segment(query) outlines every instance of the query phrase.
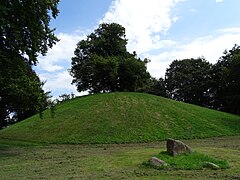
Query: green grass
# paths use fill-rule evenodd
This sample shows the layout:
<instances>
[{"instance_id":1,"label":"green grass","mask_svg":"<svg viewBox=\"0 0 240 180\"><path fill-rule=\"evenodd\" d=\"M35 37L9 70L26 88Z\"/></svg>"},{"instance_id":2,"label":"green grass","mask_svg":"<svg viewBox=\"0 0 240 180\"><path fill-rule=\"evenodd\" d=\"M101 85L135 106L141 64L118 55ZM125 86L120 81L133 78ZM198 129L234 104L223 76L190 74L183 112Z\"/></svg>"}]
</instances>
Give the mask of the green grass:
<instances>
[{"instance_id":1,"label":"green grass","mask_svg":"<svg viewBox=\"0 0 240 180\"><path fill-rule=\"evenodd\" d=\"M162 160L168 164L166 166L158 167L151 165L149 161L142 163L145 165L149 167L153 167L159 169L165 169L170 170L168 169L175 170L200 170L205 168L206 162L210 162L215 164L219 166L219 168L224 169L229 168L229 165L226 160L220 160L204 154L196 152L186 154L182 154L178 156L170 156L166 151L162 151L164 152L159 153L156 157Z\"/></svg>"},{"instance_id":2,"label":"green grass","mask_svg":"<svg viewBox=\"0 0 240 180\"><path fill-rule=\"evenodd\" d=\"M79 179L83 180L94 179L110 180L115 179L144 180L154 180L158 179L165 180L184 180L189 179L196 180L221 180L240 179L240 143L239 145L240 136L236 136L234 137L226 137L206 139L196 140L185 140L184 142L192 147L194 151L203 153L216 159L225 160L229 162L230 168L217 170L204 169L200 170L160 170L146 167L142 165L142 162L147 160L162 151L166 150L166 142L162 142L134 144L109 144L87 145L68 145L30 146L10 146L11 141L8 142L9 145L0 146L0 179L8 180L37 179Z\"/></svg>"},{"instance_id":3,"label":"green grass","mask_svg":"<svg viewBox=\"0 0 240 180\"><path fill-rule=\"evenodd\" d=\"M40 119L38 114L32 117L16 124L10 127L0 131L0 139L38 143L96 144L97 143L127 143L150 142L167 139L168 137L179 139L189 139L236 135L240 135L240 116L233 115L204 108L152 95L140 93L110 93L106 94L100 94L81 97L57 105L55 117L51 119L50 110L44 111L44 119Z\"/></svg>"}]
</instances>

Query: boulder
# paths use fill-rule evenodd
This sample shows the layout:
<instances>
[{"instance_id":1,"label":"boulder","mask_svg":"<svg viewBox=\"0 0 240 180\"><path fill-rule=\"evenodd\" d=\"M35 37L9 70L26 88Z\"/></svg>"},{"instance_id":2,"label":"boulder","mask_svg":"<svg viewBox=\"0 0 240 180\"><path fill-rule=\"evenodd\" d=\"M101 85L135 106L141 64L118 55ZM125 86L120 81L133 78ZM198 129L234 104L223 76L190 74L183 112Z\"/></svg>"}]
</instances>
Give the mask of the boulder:
<instances>
[{"instance_id":1,"label":"boulder","mask_svg":"<svg viewBox=\"0 0 240 180\"><path fill-rule=\"evenodd\" d=\"M163 161L164 160L159 159L156 157L152 157L149 161L151 165L159 167L164 166L168 165Z\"/></svg>"},{"instance_id":2,"label":"boulder","mask_svg":"<svg viewBox=\"0 0 240 180\"><path fill-rule=\"evenodd\" d=\"M167 150L168 154L172 156L176 156L180 154L187 153L191 153L192 151L192 150L189 146L178 140L176 140L169 138L167 141Z\"/></svg>"}]
</instances>

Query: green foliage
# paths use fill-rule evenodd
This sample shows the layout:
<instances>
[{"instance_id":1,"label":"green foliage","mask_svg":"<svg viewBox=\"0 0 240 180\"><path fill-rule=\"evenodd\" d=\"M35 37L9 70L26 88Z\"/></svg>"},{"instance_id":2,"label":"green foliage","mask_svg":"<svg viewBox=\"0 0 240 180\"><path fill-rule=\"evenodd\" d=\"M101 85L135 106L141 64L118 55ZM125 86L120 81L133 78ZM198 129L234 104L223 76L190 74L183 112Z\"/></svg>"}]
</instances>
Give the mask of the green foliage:
<instances>
[{"instance_id":1,"label":"green foliage","mask_svg":"<svg viewBox=\"0 0 240 180\"><path fill-rule=\"evenodd\" d=\"M40 0L42 1L34 0L2 0L0 4L0 69L0 128L7 125L9 121L13 122L22 120L33 115L38 111L41 113L46 107L46 102L47 94L43 92L42 87L43 83L41 83L35 72L32 69L31 65L36 65L37 61L37 56L40 54L45 55L48 49L52 47L58 40L49 24L52 16L55 19L58 13L57 5L60 0Z\"/></svg>"},{"instance_id":2,"label":"green foliage","mask_svg":"<svg viewBox=\"0 0 240 180\"><path fill-rule=\"evenodd\" d=\"M183 154L176 156L171 156L165 151L160 153L156 156L156 157L162 160L168 164L166 166L158 167L153 166L154 167L155 168L160 169L183 170L200 170L204 168L205 168L205 166L206 162L210 162L215 164L219 166L221 169L225 169L230 167L227 161L223 160L219 160L210 156L196 152L191 153L187 154ZM152 166L148 161L148 162L144 162L143 164L147 166Z\"/></svg>"},{"instance_id":3,"label":"green foliage","mask_svg":"<svg viewBox=\"0 0 240 180\"><path fill-rule=\"evenodd\" d=\"M37 56L39 52L44 55L47 51L48 47L52 47L52 46L57 40L57 39L53 32L54 30L50 29L49 25L51 18L51 14L54 19L58 13L57 5L60 0L40 0L42 1L34 0L21 0L23 1L15 0L1 0L0 7L0 22L1 26L0 31L0 50L9 50L20 55L28 55L28 62L31 64L35 64L37 61Z\"/></svg>"},{"instance_id":4,"label":"green foliage","mask_svg":"<svg viewBox=\"0 0 240 180\"><path fill-rule=\"evenodd\" d=\"M204 108L197 106L175 101L157 96L141 93L105 93L75 98L57 105L56 104L57 112L52 119L50 110L44 111L44 119L42 120L36 115L26 120L13 125L10 127L0 131L0 139L7 139L29 141L34 142L57 143L84 144L107 143L114 143L147 142L163 140L168 138L185 139L203 138L221 136L236 135L240 135L240 117L233 115Z\"/></svg>"},{"instance_id":5,"label":"green foliage","mask_svg":"<svg viewBox=\"0 0 240 180\"><path fill-rule=\"evenodd\" d=\"M215 81L214 88L214 94L216 101L213 106L218 109L233 113L240 114L240 105L239 107L240 101L240 46L235 45L231 50L227 51L224 52L224 56L221 57L214 67L214 75L213 77Z\"/></svg>"},{"instance_id":6,"label":"green foliage","mask_svg":"<svg viewBox=\"0 0 240 180\"><path fill-rule=\"evenodd\" d=\"M146 63L148 62L142 61L136 57L136 54L130 54L126 49L127 40L125 38L125 29L121 25L114 23L106 24L108 23L104 23L99 25L99 27L94 32L87 36L87 39L79 42L76 49L74 53L76 55L72 59L72 65L70 73L73 77L72 83L76 84L78 91L83 91L87 90L93 93L103 92L126 91L139 91L145 88L146 82L150 79L150 75L146 69Z\"/></svg>"},{"instance_id":7,"label":"green foliage","mask_svg":"<svg viewBox=\"0 0 240 180\"><path fill-rule=\"evenodd\" d=\"M135 58L134 56L130 56L130 57L121 60L119 64L119 69L117 81L118 86L117 90L120 91L127 91L136 92L143 91L148 88L148 84L150 80L150 75L147 71L146 64L140 59Z\"/></svg>"},{"instance_id":8,"label":"green foliage","mask_svg":"<svg viewBox=\"0 0 240 180\"><path fill-rule=\"evenodd\" d=\"M116 23L103 23L99 25L99 26L96 30L87 37L87 40L83 40L78 43L77 48L75 51L75 55L78 57L79 56L84 60L88 59L88 55L95 54L103 57L114 56L125 56L128 54L126 48L127 41L125 38L125 28L120 25Z\"/></svg>"},{"instance_id":9,"label":"green foliage","mask_svg":"<svg viewBox=\"0 0 240 180\"><path fill-rule=\"evenodd\" d=\"M167 70L165 76L165 81L162 81L163 86L159 87L153 84L148 92L154 94L158 95L158 91L164 90L164 86L168 97L173 99L182 101L211 108L236 114L240 114L240 70L240 47L236 44L232 49L228 51L226 50L223 55L216 64L213 65L209 63L203 58L193 59L176 60L172 62L170 66Z\"/></svg>"},{"instance_id":10,"label":"green foliage","mask_svg":"<svg viewBox=\"0 0 240 180\"><path fill-rule=\"evenodd\" d=\"M211 70L212 65L202 58L192 59L176 60L172 62L170 66L167 70L165 75L166 81L165 79L168 96L173 99L182 101L193 104L205 106L209 106L211 94L208 92L211 87Z\"/></svg>"},{"instance_id":11,"label":"green foliage","mask_svg":"<svg viewBox=\"0 0 240 180\"><path fill-rule=\"evenodd\" d=\"M162 78L157 79L153 78L152 78L149 84L149 88L146 89L146 92L154 95L165 97L167 97L167 92L165 80Z\"/></svg>"},{"instance_id":12,"label":"green foliage","mask_svg":"<svg viewBox=\"0 0 240 180\"><path fill-rule=\"evenodd\" d=\"M54 116L56 112L56 106L57 102L54 100L50 100L48 103L49 108L50 110L51 118L54 118Z\"/></svg>"},{"instance_id":13,"label":"green foliage","mask_svg":"<svg viewBox=\"0 0 240 180\"><path fill-rule=\"evenodd\" d=\"M20 55L7 52L0 51L0 56L1 60L0 63L0 67L5 67L0 69L0 88L1 86L0 93L0 128L7 125L9 123L13 123L16 121L20 121L29 117L37 113L40 109L44 110L47 104L46 100L48 95L42 90L42 85L43 85L38 77L32 69L30 65L24 62L24 61ZM5 53L8 53L8 58L6 58Z\"/></svg>"},{"instance_id":14,"label":"green foliage","mask_svg":"<svg viewBox=\"0 0 240 180\"><path fill-rule=\"evenodd\" d=\"M71 73L73 73L75 78L73 82L77 84L77 89L79 92L83 91L88 90L93 93L101 92L116 91L117 87L116 80L117 82L118 66L119 66L118 61L116 57L111 57L103 58L102 56L92 55L86 62L81 65L76 65L72 68Z\"/></svg>"}]
</instances>

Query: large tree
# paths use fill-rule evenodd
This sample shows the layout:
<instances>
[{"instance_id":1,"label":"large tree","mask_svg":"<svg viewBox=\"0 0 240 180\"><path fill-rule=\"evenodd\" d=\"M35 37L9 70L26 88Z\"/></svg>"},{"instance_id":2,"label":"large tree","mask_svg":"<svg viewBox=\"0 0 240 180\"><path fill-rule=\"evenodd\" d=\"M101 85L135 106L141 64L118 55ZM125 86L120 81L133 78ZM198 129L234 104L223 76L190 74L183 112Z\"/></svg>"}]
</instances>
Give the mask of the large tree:
<instances>
[{"instance_id":1,"label":"large tree","mask_svg":"<svg viewBox=\"0 0 240 180\"><path fill-rule=\"evenodd\" d=\"M146 65L147 61L142 61L141 59L137 58L136 53L131 54L126 50L127 40L125 37L125 28L118 24L114 23L103 23L92 33L88 35L86 40L81 40L77 45L77 47L74 53L75 55L72 59L72 65L70 73L73 77L73 83L75 83L77 87L78 91L83 91L88 90L92 93L102 92L123 91L140 91L145 87L148 80L150 76L146 69Z\"/></svg>"},{"instance_id":2,"label":"large tree","mask_svg":"<svg viewBox=\"0 0 240 180\"><path fill-rule=\"evenodd\" d=\"M10 117L18 121L30 116L35 113L38 109L42 109L43 104L46 102L46 97L42 89L42 84L36 74L32 69L32 65L36 65L37 61L37 56L40 54L45 55L48 49L52 47L57 42L57 38L54 34L54 29L51 29L49 24L52 17L55 19L58 13L57 5L59 0L1 0L0 7L0 89L0 129L7 120Z\"/></svg>"},{"instance_id":3,"label":"large tree","mask_svg":"<svg viewBox=\"0 0 240 180\"><path fill-rule=\"evenodd\" d=\"M191 59L177 60L173 61L169 67L166 72L165 79L168 96L173 99L182 101L198 105L205 106L210 106L211 99L211 95L210 91L211 87L211 77L212 65L203 58L196 59Z\"/></svg>"},{"instance_id":4,"label":"large tree","mask_svg":"<svg viewBox=\"0 0 240 180\"><path fill-rule=\"evenodd\" d=\"M214 108L225 111L233 113L240 114L240 46L236 45L229 51L225 50L224 54L214 66L214 72L213 76L214 80L214 86L213 90L214 98Z\"/></svg>"}]
</instances>

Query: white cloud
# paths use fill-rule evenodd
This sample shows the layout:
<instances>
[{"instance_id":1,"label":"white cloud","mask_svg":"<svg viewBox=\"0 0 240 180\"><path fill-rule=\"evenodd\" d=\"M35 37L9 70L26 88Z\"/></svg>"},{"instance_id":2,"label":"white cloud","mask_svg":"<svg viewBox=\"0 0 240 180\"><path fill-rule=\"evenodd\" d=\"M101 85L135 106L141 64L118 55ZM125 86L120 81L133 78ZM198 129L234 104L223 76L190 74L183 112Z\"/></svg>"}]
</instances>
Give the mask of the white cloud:
<instances>
[{"instance_id":1,"label":"white cloud","mask_svg":"<svg viewBox=\"0 0 240 180\"><path fill-rule=\"evenodd\" d=\"M240 26L239 28L237 27L233 28L220 29L219 32L222 33L240 33Z\"/></svg>"},{"instance_id":2,"label":"white cloud","mask_svg":"<svg viewBox=\"0 0 240 180\"><path fill-rule=\"evenodd\" d=\"M115 0L109 10L105 15L101 22L114 22L118 23L122 25L126 28L126 36L128 40L129 38L128 45L128 49L130 52L135 51L140 54L156 49L161 48L162 44L160 34L164 34L168 31L172 24L178 20L178 18L172 14L172 10L175 5L184 0L150 0L152 1L146 0Z\"/></svg>"},{"instance_id":3,"label":"white cloud","mask_svg":"<svg viewBox=\"0 0 240 180\"><path fill-rule=\"evenodd\" d=\"M72 80L72 78L67 70L64 70L64 71L53 74L54 73L47 73L39 74L41 80L45 82L46 82L43 87L43 88L47 93L47 91L51 91L51 94L55 97L56 97L62 94L66 93L68 94L73 93L78 96L87 94L87 92L80 92L82 93L77 92L76 87L76 86L71 84Z\"/></svg>"},{"instance_id":4,"label":"white cloud","mask_svg":"<svg viewBox=\"0 0 240 180\"><path fill-rule=\"evenodd\" d=\"M126 29L126 36L128 40L128 50L131 52L135 50L140 55L151 59L151 61L148 65L148 69L152 76L159 78L164 76L166 69L174 59L195 58L203 56L212 63L216 62L226 48L231 48L236 43L236 39L240 39L240 28L223 29L216 32L212 35L195 39L187 43L177 42L172 40L164 39L165 35L175 22L178 21L179 17L175 15L175 6L185 0L115 0L112 4L108 12L104 16L101 22L115 22L123 25ZM193 13L197 13L195 8L189 9ZM222 2L222 0L216 0L216 2Z\"/></svg>"},{"instance_id":5,"label":"white cloud","mask_svg":"<svg viewBox=\"0 0 240 180\"><path fill-rule=\"evenodd\" d=\"M39 62L38 67L41 69L45 71L52 72L60 70L63 70L65 67L60 63L69 63L69 65L70 67L71 57L73 57L77 42L78 42L85 37L83 35L67 34L61 33L56 36L61 40L55 44L51 50L50 48L46 56L40 56L39 58Z\"/></svg>"},{"instance_id":6,"label":"white cloud","mask_svg":"<svg viewBox=\"0 0 240 180\"><path fill-rule=\"evenodd\" d=\"M223 0L216 0L216 4L217 3L223 2Z\"/></svg>"},{"instance_id":7,"label":"white cloud","mask_svg":"<svg viewBox=\"0 0 240 180\"><path fill-rule=\"evenodd\" d=\"M41 74L39 75L41 79L41 80L46 81L46 84L44 86L45 90L48 90L65 89L73 91L75 91L76 88L75 87L71 85L72 77L70 76L68 71L63 71L55 74L51 73L47 73Z\"/></svg>"},{"instance_id":8,"label":"white cloud","mask_svg":"<svg viewBox=\"0 0 240 180\"><path fill-rule=\"evenodd\" d=\"M240 31L236 31L238 28L227 29L217 31L222 33L215 36L208 36L195 39L188 43L184 44L175 44L172 48L161 53L157 55L148 55L148 56L151 60L151 61L148 65L148 69L152 76L155 77L159 78L160 77L164 77L165 72L168 67L173 60L178 59L192 58L205 57L208 62L215 64L221 55L222 56L225 49L231 49L234 45L234 44L238 43L237 40L240 39Z\"/></svg>"},{"instance_id":9,"label":"white cloud","mask_svg":"<svg viewBox=\"0 0 240 180\"><path fill-rule=\"evenodd\" d=\"M51 94L56 97L57 96L64 93L68 93L74 92L72 93L79 95L83 95L76 91L76 87L72 84L71 86L72 78L69 73L68 70L71 66L71 59L74 55L74 50L75 50L77 46L76 46L79 41L85 38L84 34L80 32L77 32L77 34L73 33L74 34L69 34L61 33L56 36L61 40L57 43L57 44L53 46L53 48L49 50L46 56L40 56L39 59L39 63L37 67L36 66L36 70L41 80L42 81L46 81L46 82L43 88L46 91L51 91Z\"/></svg>"}]
</instances>

